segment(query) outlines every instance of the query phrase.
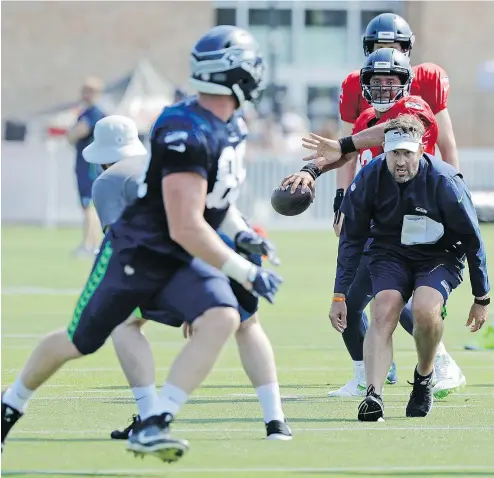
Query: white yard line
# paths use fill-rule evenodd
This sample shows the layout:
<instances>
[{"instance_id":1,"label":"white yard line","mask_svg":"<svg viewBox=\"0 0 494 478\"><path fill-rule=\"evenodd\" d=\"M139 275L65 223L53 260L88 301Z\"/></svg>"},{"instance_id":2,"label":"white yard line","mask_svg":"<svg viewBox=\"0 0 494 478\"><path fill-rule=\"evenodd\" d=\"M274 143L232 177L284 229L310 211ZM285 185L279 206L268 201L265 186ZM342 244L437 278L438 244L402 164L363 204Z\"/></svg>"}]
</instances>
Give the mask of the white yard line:
<instances>
[{"instance_id":1,"label":"white yard line","mask_svg":"<svg viewBox=\"0 0 494 478\"><path fill-rule=\"evenodd\" d=\"M384 425L371 425L363 424L355 420L355 427L342 427L298 428L291 423L290 425L294 432L307 432L311 433L318 432L360 432L368 430L377 431L439 431L443 432L452 431L494 431L494 426L408 426L410 427L399 426L393 427ZM65 430L16 430L14 434L25 435L40 436L53 435L58 437L67 435L76 436L94 435L96 437L105 437L109 434L101 429L89 430L80 430L69 429ZM262 433L262 427L252 428L226 428L210 427L198 428L174 426L172 432L183 433L209 433L216 434L221 432L232 433Z\"/></svg>"},{"instance_id":2,"label":"white yard line","mask_svg":"<svg viewBox=\"0 0 494 478\"><path fill-rule=\"evenodd\" d=\"M107 476L111 475L132 476L165 475L182 474L219 474L254 473L366 473L379 473L383 472L387 475L391 472L455 472L494 471L494 467L470 465L438 466L413 466L357 467L266 467L244 468L171 468L164 467L153 469L119 469L97 470L92 469L78 470L2 470L2 476L31 475L42 475L55 476L59 475L70 476L80 476L84 475L93 476Z\"/></svg>"},{"instance_id":3,"label":"white yard line","mask_svg":"<svg viewBox=\"0 0 494 478\"><path fill-rule=\"evenodd\" d=\"M118 475L125 476L136 476L158 475L162 476L169 473L171 475L180 473L185 474L219 474L254 473L360 473L364 472L377 473L385 472L387 476L390 472L453 472L494 471L494 467L490 466L465 465L443 466L410 466L354 467L262 467L238 468L168 468L166 467L151 469L142 468L138 469L119 469L97 470L92 469L78 470L3 470L1 475L6 476L25 475L29 474L36 475L46 475L57 476L55 475L76 476L87 475L92 476Z\"/></svg>"},{"instance_id":4,"label":"white yard line","mask_svg":"<svg viewBox=\"0 0 494 478\"><path fill-rule=\"evenodd\" d=\"M6 287L1 290L2 295L10 296L27 295L44 295L48 296L65 295L76 295L81 294L82 288L49 288L33 286L21 286L17 287Z\"/></svg>"}]
</instances>

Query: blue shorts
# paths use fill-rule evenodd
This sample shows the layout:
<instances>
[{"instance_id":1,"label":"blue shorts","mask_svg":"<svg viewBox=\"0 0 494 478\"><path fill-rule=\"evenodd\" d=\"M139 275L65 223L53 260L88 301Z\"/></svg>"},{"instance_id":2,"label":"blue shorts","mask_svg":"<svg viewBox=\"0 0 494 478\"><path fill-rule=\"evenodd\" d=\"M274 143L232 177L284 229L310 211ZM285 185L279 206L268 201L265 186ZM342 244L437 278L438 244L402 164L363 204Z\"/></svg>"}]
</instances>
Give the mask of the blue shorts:
<instances>
[{"instance_id":1,"label":"blue shorts","mask_svg":"<svg viewBox=\"0 0 494 478\"><path fill-rule=\"evenodd\" d=\"M418 264L392 257L385 258L371 258L369 266L372 284L373 297L383 290L396 290L400 292L406 304L416 289L421 286L428 286L440 292L443 297L445 305L452 290L456 288L462 281L461 273L453 266L448 264L431 262Z\"/></svg>"},{"instance_id":2,"label":"blue shorts","mask_svg":"<svg viewBox=\"0 0 494 478\"><path fill-rule=\"evenodd\" d=\"M157 264L156 257L138 249L118 250L118 243L110 230L106 235L96 259L89 278L76 306L72 320L68 327L68 335L81 354L93 353L101 347L114 329L123 322L139 307L146 309L145 305L149 303L161 310L165 311L165 315L183 321L191 322L211 308L220 307L230 307L238 309L238 303L227 277L215 268L199 260L194 260L188 264L172 259Z\"/></svg>"},{"instance_id":3,"label":"blue shorts","mask_svg":"<svg viewBox=\"0 0 494 478\"><path fill-rule=\"evenodd\" d=\"M161 294L167 292L164 290L148 304L141 307L140 310L142 318L171 326L180 327L184 321L189 322L192 321L184 317L182 313L178 313L166 307L165 301L161 299ZM237 282L230 279L230 286L238 302L238 309L240 316L242 322L246 321L257 312L259 304L259 298L250 293L241 285ZM236 249L232 240L226 235L219 233L224 242L233 249ZM257 265L261 265L261 257L252 255L248 258ZM179 291L181 281L185 282L186 278L177 277L176 282ZM198 316L191 313L192 320Z\"/></svg>"},{"instance_id":4,"label":"blue shorts","mask_svg":"<svg viewBox=\"0 0 494 478\"><path fill-rule=\"evenodd\" d=\"M80 161L77 165L76 170L76 175L78 191L81 205L83 208L87 208L91 205L92 197L92 186L95 180L102 171L101 166L88 163L84 161L83 165Z\"/></svg>"}]
</instances>

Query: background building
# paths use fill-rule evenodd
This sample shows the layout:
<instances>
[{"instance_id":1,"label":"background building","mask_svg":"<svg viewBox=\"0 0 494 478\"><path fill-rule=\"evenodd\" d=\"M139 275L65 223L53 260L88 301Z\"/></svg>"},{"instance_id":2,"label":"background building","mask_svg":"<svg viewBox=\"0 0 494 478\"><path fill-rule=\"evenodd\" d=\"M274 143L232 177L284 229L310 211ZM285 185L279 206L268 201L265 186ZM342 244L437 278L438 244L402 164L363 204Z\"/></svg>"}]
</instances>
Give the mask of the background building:
<instances>
[{"instance_id":1,"label":"background building","mask_svg":"<svg viewBox=\"0 0 494 478\"><path fill-rule=\"evenodd\" d=\"M492 113L494 109L494 42L491 37L494 2L460 1L423 2L387 1L281 1L218 0L208 1L118 2L2 2L2 120L20 119L29 126L24 143L2 142L3 220L54 224L79 221L72 176L74 150L62 139L46 141L46 133L72 120L80 86L86 75L97 75L112 86L105 97L112 99L116 90L133 93L135 101L124 103L138 108L151 99L170 97L169 91L178 87L187 89L188 55L190 48L201 34L214 24L232 24L249 29L258 39L265 53L268 65L269 86L256 110L245 111L251 131L249 154L249 175L241 200L247 214L259 217L273 225L282 218L275 216L269 205L270 191L285 174L300 166L300 137L310 130L329 136L337 136L339 91L341 82L350 71L361 67L363 59L361 36L369 20L381 12L396 12L408 20L417 37L411 63L436 62L448 71L451 85L449 107L459 148L462 169L471 188L480 191L494 191L494 181L490 173L494 144ZM332 216L333 174L320 179L328 184L303 219L317 227L330 224L325 219ZM149 112L140 116L144 131L153 120ZM122 78L139 78L140 89L131 81L123 87ZM47 110L51 113L40 117L38 112ZM20 163L24 174L19 174Z\"/></svg>"}]
</instances>

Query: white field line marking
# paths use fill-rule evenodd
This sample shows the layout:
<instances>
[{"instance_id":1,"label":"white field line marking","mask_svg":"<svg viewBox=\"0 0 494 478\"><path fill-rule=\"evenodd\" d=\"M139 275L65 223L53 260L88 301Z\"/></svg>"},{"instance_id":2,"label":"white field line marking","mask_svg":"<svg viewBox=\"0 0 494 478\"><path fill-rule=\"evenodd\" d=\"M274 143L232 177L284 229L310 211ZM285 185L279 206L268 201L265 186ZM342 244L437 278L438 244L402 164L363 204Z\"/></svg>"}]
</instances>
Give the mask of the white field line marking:
<instances>
[{"instance_id":1,"label":"white field line marking","mask_svg":"<svg viewBox=\"0 0 494 478\"><path fill-rule=\"evenodd\" d=\"M416 426L404 427L402 426L392 427L384 425L380 426L362 424L355 419L355 427L341 427L297 428L290 424L291 428L296 432L338 432L343 431L356 432L360 432L368 430L379 431L494 431L494 426L426 426L422 427ZM100 429L90 430L79 430L69 429L67 430L16 430L14 434L31 435L38 435L42 436L49 435L67 435L76 436L81 435L107 436L107 432ZM216 434L221 432L230 433L262 433L262 428L206 428L178 427L173 427L173 432L182 433L212 433Z\"/></svg>"},{"instance_id":2,"label":"white field line marking","mask_svg":"<svg viewBox=\"0 0 494 478\"><path fill-rule=\"evenodd\" d=\"M27 295L44 295L48 296L65 295L76 295L81 294L82 288L49 288L33 286L22 286L18 287L6 287L1 290L2 295L12 296Z\"/></svg>"},{"instance_id":3,"label":"white field line marking","mask_svg":"<svg viewBox=\"0 0 494 478\"><path fill-rule=\"evenodd\" d=\"M96 400L101 402L107 400L114 399L134 401L133 397L128 395L126 396L112 395L92 396L87 396L83 395L77 396L54 396L34 397L30 400L37 401L70 401L74 400L81 401L92 401ZM194 400L216 400L232 399L232 404L236 399L243 398L252 398L253 402L257 397L256 396L248 397L229 394L223 395L203 395L193 396L189 402L190 404L194 404ZM312 402L329 403L336 403L328 397L322 396L294 397L292 396L281 396L281 400L295 400L303 398L312 398ZM435 409L443 409L476 408L485 407L485 405L471 405L467 404L449 405L441 405L436 402ZM387 405L385 409L397 409L401 410L405 406L391 406ZM405 397L406 393L403 393L403 397Z\"/></svg>"},{"instance_id":4,"label":"white field line marking","mask_svg":"<svg viewBox=\"0 0 494 478\"><path fill-rule=\"evenodd\" d=\"M223 474L227 473L231 474L240 473L287 473L353 473L367 472L371 473L392 472L445 472L450 471L454 472L469 471L493 471L494 467L473 465L433 466L407 466L365 467L344 467L318 468L314 467L310 468L306 467L267 467L245 468L173 468L172 474L178 473L189 474ZM2 476L29 475L49 475L80 476L84 475L99 476L119 475L124 476L132 476L163 475L166 468L146 469L134 469L82 470L2 470Z\"/></svg>"},{"instance_id":5,"label":"white field line marking","mask_svg":"<svg viewBox=\"0 0 494 478\"><path fill-rule=\"evenodd\" d=\"M494 467L470 465L438 466L434 466L362 467L333 467L329 468L285 467L229 468L173 468L172 474L180 473L187 474L204 474L267 473L342 473L347 472L352 473L370 472L368 473L395 472L445 472L450 471L454 472L469 471L493 471ZM1 475L5 476L26 475L30 474L35 475L45 475L54 476L58 475L71 476L80 476L84 475L99 476L119 475L124 476L136 476L158 475L162 476L166 468L148 469L134 469L82 470L3 470Z\"/></svg>"},{"instance_id":6,"label":"white field line marking","mask_svg":"<svg viewBox=\"0 0 494 478\"><path fill-rule=\"evenodd\" d=\"M287 366L277 367L277 371L288 372L320 372L343 371L350 371L351 367L339 367L341 366L336 367L329 364L328 366L314 367L293 367ZM121 367L86 367L88 368L78 367L76 368L69 367L60 369L57 373L65 372L66 373L95 373L118 372L122 372ZM244 372L243 367L218 367L213 369L213 372ZM493 366L483 365L476 365L474 366L466 366L461 368L466 370L470 369L485 370L493 370ZM2 369L2 373L14 373L19 372L22 368L11 368L7 369ZM156 367L155 371L169 371L170 367ZM400 368L405 368L410 365L406 365Z\"/></svg>"},{"instance_id":7,"label":"white field line marking","mask_svg":"<svg viewBox=\"0 0 494 478\"><path fill-rule=\"evenodd\" d=\"M55 396L34 396L30 400L51 401L78 400L90 400L121 399L134 399L130 394L124 395L125 391L121 390L114 392L109 392L102 390L71 390L72 393L80 393L80 395L75 395L67 396L63 395ZM346 401L349 402L361 400L361 397L348 397L342 398L334 397L332 398L327 396L326 391L319 394L310 394L282 395L281 398L287 400L302 399L306 398L319 399L329 403L338 403ZM203 399L248 398L256 399L258 397L254 394L245 394L240 393L236 394L200 395L193 395L192 399ZM487 397L494 398L494 393L455 393L454 397ZM408 391L406 389L401 393L386 393L384 397L403 397L408 396ZM477 405L471 405L464 405L465 408L470 408ZM449 406L452 408L459 408L461 405ZM92 393L98 393L103 395L88 395ZM446 405L442 406L439 408L446 408ZM437 404L442 402L436 401Z\"/></svg>"}]
</instances>

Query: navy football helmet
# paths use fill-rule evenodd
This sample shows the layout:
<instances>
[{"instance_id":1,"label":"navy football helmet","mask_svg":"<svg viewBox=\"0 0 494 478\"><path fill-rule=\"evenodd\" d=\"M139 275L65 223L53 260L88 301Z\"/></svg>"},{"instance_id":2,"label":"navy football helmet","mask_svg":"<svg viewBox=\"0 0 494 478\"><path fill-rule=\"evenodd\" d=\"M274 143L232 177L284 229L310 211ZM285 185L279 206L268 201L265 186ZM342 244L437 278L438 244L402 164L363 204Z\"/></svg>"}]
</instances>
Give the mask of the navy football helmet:
<instances>
[{"instance_id":1,"label":"navy football helmet","mask_svg":"<svg viewBox=\"0 0 494 478\"><path fill-rule=\"evenodd\" d=\"M408 23L401 16L391 13L383 13L372 19L367 26L363 38L363 49L366 56L370 55L373 52L375 43L400 43L405 54L409 55L415 41L415 37Z\"/></svg>"},{"instance_id":2,"label":"navy football helmet","mask_svg":"<svg viewBox=\"0 0 494 478\"><path fill-rule=\"evenodd\" d=\"M191 72L190 84L196 91L209 94L224 95L233 95L237 100L240 107L246 101L257 101L263 88L265 65L257 42L251 34L245 30L234 26L222 25L213 28L204 35L196 44L192 50L190 58Z\"/></svg>"},{"instance_id":3,"label":"navy football helmet","mask_svg":"<svg viewBox=\"0 0 494 478\"><path fill-rule=\"evenodd\" d=\"M411 67L409 58L398 50L391 48L383 48L377 50L369 55L366 59L363 67L360 72L360 81L363 96L377 111L382 112L386 111L391 108L396 101L404 97L409 95L411 83L414 75ZM374 75L397 76L400 80L400 85L372 85L371 80Z\"/></svg>"}]
</instances>

